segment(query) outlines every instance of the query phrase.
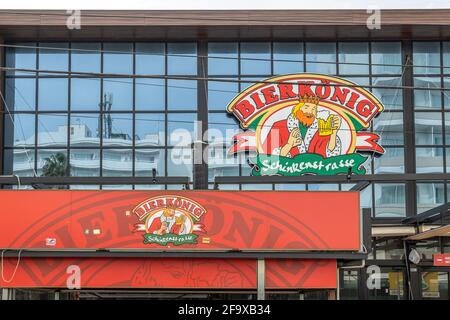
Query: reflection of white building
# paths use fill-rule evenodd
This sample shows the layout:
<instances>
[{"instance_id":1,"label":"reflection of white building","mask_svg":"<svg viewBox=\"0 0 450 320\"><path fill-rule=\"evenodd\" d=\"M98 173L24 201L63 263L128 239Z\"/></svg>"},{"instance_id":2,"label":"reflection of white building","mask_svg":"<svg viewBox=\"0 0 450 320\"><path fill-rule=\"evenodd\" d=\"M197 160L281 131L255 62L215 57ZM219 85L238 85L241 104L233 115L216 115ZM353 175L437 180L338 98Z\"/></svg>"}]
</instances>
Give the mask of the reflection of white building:
<instances>
[{"instance_id":1,"label":"reflection of white building","mask_svg":"<svg viewBox=\"0 0 450 320\"><path fill-rule=\"evenodd\" d=\"M207 157L208 165L208 175L210 180L213 180L217 176L239 176L239 164L244 164L246 163L244 155L233 155L228 153L229 149L232 145L232 137L210 137L210 140L208 144L208 153ZM236 134L237 132L240 130L236 130Z\"/></svg>"},{"instance_id":2,"label":"reflection of white building","mask_svg":"<svg viewBox=\"0 0 450 320\"><path fill-rule=\"evenodd\" d=\"M70 133L70 167L72 176L98 176L100 171L100 138L84 124L70 125L69 133L66 126L58 126L56 131L50 132L43 132L39 134L39 146L44 149L38 149L37 174L40 175L48 157L59 152L67 154L66 148L67 134ZM103 149L103 176L132 176L133 157L132 152L133 142L132 137L126 134L116 134L112 133L111 138L103 138L103 146L107 146L112 149ZM135 169L136 175L152 175L152 169L157 169L159 175L164 175L164 150L154 147L162 147L161 138L158 134L149 134L142 137L136 137L135 146L148 149L135 148ZM34 135L23 141L16 141L13 157L15 161L10 161L13 165L14 174L21 176L32 176L34 164L34 150L26 148L34 145L35 137Z\"/></svg>"}]
</instances>

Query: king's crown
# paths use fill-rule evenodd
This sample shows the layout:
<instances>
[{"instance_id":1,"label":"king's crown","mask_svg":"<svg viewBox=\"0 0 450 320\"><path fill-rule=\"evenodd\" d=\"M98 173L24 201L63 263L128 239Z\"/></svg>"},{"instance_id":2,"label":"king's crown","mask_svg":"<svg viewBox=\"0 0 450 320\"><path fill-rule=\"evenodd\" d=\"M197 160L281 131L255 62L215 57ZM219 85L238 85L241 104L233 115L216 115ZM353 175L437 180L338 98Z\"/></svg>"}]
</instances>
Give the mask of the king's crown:
<instances>
[{"instance_id":1,"label":"king's crown","mask_svg":"<svg viewBox=\"0 0 450 320\"><path fill-rule=\"evenodd\" d=\"M302 103L311 103L317 105L320 101L320 100L317 96L313 95L302 95L304 96L299 96L299 102Z\"/></svg>"}]
</instances>

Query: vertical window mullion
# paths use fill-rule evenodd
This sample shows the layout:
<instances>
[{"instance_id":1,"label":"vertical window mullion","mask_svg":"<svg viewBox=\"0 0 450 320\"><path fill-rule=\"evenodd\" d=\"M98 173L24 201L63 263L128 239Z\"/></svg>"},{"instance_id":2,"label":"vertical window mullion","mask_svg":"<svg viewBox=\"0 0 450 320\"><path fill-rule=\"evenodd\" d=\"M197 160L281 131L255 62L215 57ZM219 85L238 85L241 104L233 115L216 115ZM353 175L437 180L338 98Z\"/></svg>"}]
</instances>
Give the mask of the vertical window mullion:
<instances>
[{"instance_id":1,"label":"vertical window mullion","mask_svg":"<svg viewBox=\"0 0 450 320\"><path fill-rule=\"evenodd\" d=\"M35 102L35 108L34 113L35 117L34 122L35 120L35 125L34 132L35 130L34 153L34 168L35 170L34 175L37 175L38 167L38 154L37 150L38 144L38 130L39 102L39 81L40 73L36 71L35 77L36 75L36 81ZM40 44L39 42L35 45L37 46L36 51L36 69L39 70L39 64Z\"/></svg>"},{"instance_id":2,"label":"vertical window mullion","mask_svg":"<svg viewBox=\"0 0 450 320\"><path fill-rule=\"evenodd\" d=\"M339 47L339 43L337 40L335 43L335 49L336 55L335 53L336 58L335 56L336 71L336 75L340 75L339 60L339 54L340 52Z\"/></svg>"},{"instance_id":3,"label":"vertical window mullion","mask_svg":"<svg viewBox=\"0 0 450 320\"><path fill-rule=\"evenodd\" d=\"M68 72L69 70L68 77L68 96L67 117L67 141L66 162L66 175L70 177L70 157L71 137L70 133L71 123L71 87L72 77L71 73L70 73L72 69L71 66L72 55L71 51L72 45L71 41L68 45Z\"/></svg>"},{"instance_id":4,"label":"vertical window mullion","mask_svg":"<svg viewBox=\"0 0 450 320\"><path fill-rule=\"evenodd\" d=\"M103 109L103 93L104 79L105 78L101 77L100 96L99 109L99 135L100 143L98 153L99 151L99 176L102 177L103 175L103 116L104 118ZM102 42L100 46L101 50L100 68L102 75L104 71L104 43ZM103 189L103 185L101 183L100 185L100 189Z\"/></svg>"},{"instance_id":5,"label":"vertical window mullion","mask_svg":"<svg viewBox=\"0 0 450 320\"><path fill-rule=\"evenodd\" d=\"M132 77L132 95L133 93L132 101L133 105L132 106L132 160L131 158L132 165L132 169L131 174L132 176L136 176L135 171L135 135L136 137L135 131L136 115L135 117L136 93L136 77ZM134 41L132 48L132 57L133 61L132 64L133 72L133 76L136 75L136 44ZM135 185L132 185L132 189L135 189Z\"/></svg>"},{"instance_id":6,"label":"vertical window mullion","mask_svg":"<svg viewBox=\"0 0 450 320\"><path fill-rule=\"evenodd\" d=\"M446 116L445 109L445 91L441 91L441 106L442 136L442 140L443 148L442 146L443 166L443 172L447 173L447 164L446 143L447 145L446 136L446 129L445 120ZM440 41L440 84L441 88L444 88L444 52L443 43L444 42ZM447 202L447 181L444 181L444 202Z\"/></svg>"},{"instance_id":7,"label":"vertical window mullion","mask_svg":"<svg viewBox=\"0 0 450 320\"><path fill-rule=\"evenodd\" d=\"M404 131L405 173L416 173L416 161L415 126L414 121L415 117L414 98L414 89L403 89L403 113ZM404 70L402 80L402 86L414 86L413 63L413 46L412 41L402 41L402 63ZM406 183L405 189L406 211L407 216L415 215L417 211L417 196L416 185L414 181L410 181ZM406 58L409 57L409 63Z\"/></svg>"},{"instance_id":8,"label":"vertical window mullion","mask_svg":"<svg viewBox=\"0 0 450 320\"><path fill-rule=\"evenodd\" d=\"M201 80L197 80L197 106L196 113L197 111L196 119L199 120L201 132L196 132L202 136L198 137L194 137L194 141L198 140L207 143L209 142L206 135L208 126L208 81L204 79L208 77L208 62L207 58L208 52L208 46L206 41L199 41L197 44L197 75ZM208 188L208 161L204 159L205 150L209 147L202 142L200 146L192 145L192 150L191 150L193 165L192 164L193 176L193 188L198 187L202 189ZM195 164L194 160L195 148L201 148L202 153L200 164ZM206 141L203 140L206 136Z\"/></svg>"},{"instance_id":9,"label":"vertical window mullion","mask_svg":"<svg viewBox=\"0 0 450 320\"><path fill-rule=\"evenodd\" d=\"M270 44L270 64L271 72L271 76L274 76L274 55L273 51L274 53L273 46L273 41L271 41Z\"/></svg>"},{"instance_id":10,"label":"vertical window mullion","mask_svg":"<svg viewBox=\"0 0 450 320\"><path fill-rule=\"evenodd\" d=\"M307 55L306 50L306 42L304 41L302 42L303 50L303 68L304 72L307 72L306 65L307 67L307 63L306 59Z\"/></svg>"},{"instance_id":11,"label":"vertical window mullion","mask_svg":"<svg viewBox=\"0 0 450 320\"><path fill-rule=\"evenodd\" d=\"M238 55L238 79L241 80L242 80L241 71L241 43L239 40L238 45L238 49L237 47L238 52L237 57ZM239 164L239 176L242 176L243 172L242 171L242 163ZM242 82L238 81L238 92L241 92L241 83ZM239 190L242 190L242 184L239 184ZM245 152L244 155L245 158L247 156L247 152ZM240 160L238 161L240 162Z\"/></svg>"},{"instance_id":12,"label":"vertical window mullion","mask_svg":"<svg viewBox=\"0 0 450 320\"><path fill-rule=\"evenodd\" d=\"M167 79L168 71L168 45L166 41L164 45L165 65L165 76L166 76L164 80L165 86L165 93L164 91L165 99L164 113L165 129L165 143L163 151L165 155L164 157L165 165L165 176L168 176L168 163L169 163L168 159L169 155L168 148L169 141L168 132L168 124L169 126L168 117L168 77ZM168 185L165 185L164 188L167 189Z\"/></svg>"}]
</instances>

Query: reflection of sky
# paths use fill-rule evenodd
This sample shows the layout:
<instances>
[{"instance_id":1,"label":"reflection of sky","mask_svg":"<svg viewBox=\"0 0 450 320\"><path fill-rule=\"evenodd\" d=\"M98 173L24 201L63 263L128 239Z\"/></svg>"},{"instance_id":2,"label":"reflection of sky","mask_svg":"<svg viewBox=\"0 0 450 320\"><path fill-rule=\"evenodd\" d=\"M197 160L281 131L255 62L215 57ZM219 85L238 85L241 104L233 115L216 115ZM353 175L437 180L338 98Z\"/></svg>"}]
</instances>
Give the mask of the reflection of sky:
<instances>
[{"instance_id":1,"label":"reflection of sky","mask_svg":"<svg viewBox=\"0 0 450 320\"><path fill-rule=\"evenodd\" d=\"M67 51L66 52L62 50L44 49L41 48L39 51L39 69L44 70L48 70L67 71L69 64L69 55ZM56 48L63 49L69 48L67 43L40 43L40 47Z\"/></svg>"},{"instance_id":2,"label":"reflection of sky","mask_svg":"<svg viewBox=\"0 0 450 320\"><path fill-rule=\"evenodd\" d=\"M220 82L208 81L208 110L218 110L223 111L226 107L238 93L238 89L239 85L237 82Z\"/></svg>"},{"instance_id":3,"label":"reflection of sky","mask_svg":"<svg viewBox=\"0 0 450 320\"><path fill-rule=\"evenodd\" d=\"M208 74L217 75L234 75L238 74L238 52L238 47L237 43L216 43L212 42L208 44L208 54L210 57L208 60Z\"/></svg>"},{"instance_id":4,"label":"reflection of sky","mask_svg":"<svg viewBox=\"0 0 450 320\"><path fill-rule=\"evenodd\" d=\"M303 47L302 43L288 43L278 42L273 44L273 57L274 61L273 65L274 69L274 74L277 75L288 74L292 73L303 72L304 70L303 59L304 61L303 52ZM290 60L288 61L282 61L284 60Z\"/></svg>"},{"instance_id":5,"label":"reflection of sky","mask_svg":"<svg viewBox=\"0 0 450 320\"><path fill-rule=\"evenodd\" d=\"M339 74L365 74L369 73L369 54L368 56L369 49L367 41L363 43L345 42L339 42L339 61L344 63L339 65ZM345 63L359 63L364 65L350 65Z\"/></svg>"},{"instance_id":6,"label":"reflection of sky","mask_svg":"<svg viewBox=\"0 0 450 320\"><path fill-rule=\"evenodd\" d=\"M6 48L6 66L9 67L21 69L36 69L36 49L20 48ZM7 75L14 74L19 75L23 75L27 73L19 71L7 71ZM17 43L17 45L32 46L36 47L36 43Z\"/></svg>"},{"instance_id":7,"label":"reflection of sky","mask_svg":"<svg viewBox=\"0 0 450 320\"><path fill-rule=\"evenodd\" d=\"M113 79L106 79L103 82L103 94L106 95L108 102L110 102L112 97L112 110L131 110L133 103L133 84L132 79L127 79L125 78L121 79L115 78Z\"/></svg>"},{"instance_id":8,"label":"reflection of sky","mask_svg":"<svg viewBox=\"0 0 450 320\"><path fill-rule=\"evenodd\" d=\"M6 79L6 99L7 105L11 111L35 111L36 87L36 80L27 78L18 78L16 79Z\"/></svg>"},{"instance_id":9,"label":"reflection of sky","mask_svg":"<svg viewBox=\"0 0 450 320\"><path fill-rule=\"evenodd\" d=\"M163 110L165 105L165 79L144 79L136 79L135 96L135 104L136 110ZM196 87L191 90L195 91Z\"/></svg>"},{"instance_id":10,"label":"reflection of sky","mask_svg":"<svg viewBox=\"0 0 450 320\"><path fill-rule=\"evenodd\" d=\"M102 46L104 51L111 51L104 55L103 73L111 73L132 74L133 70L133 64L132 47L133 47L132 43L106 43Z\"/></svg>"},{"instance_id":11,"label":"reflection of sky","mask_svg":"<svg viewBox=\"0 0 450 320\"><path fill-rule=\"evenodd\" d=\"M260 43L241 43L241 74L253 74L258 75L271 74L270 51L270 43L266 42ZM254 60L250 60L247 58L257 58Z\"/></svg>"},{"instance_id":12,"label":"reflection of sky","mask_svg":"<svg viewBox=\"0 0 450 320\"><path fill-rule=\"evenodd\" d=\"M101 79L89 79L73 78L71 81L71 110L88 110L92 111L99 110L100 96L100 91Z\"/></svg>"},{"instance_id":13,"label":"reflection of sky","mask_svg":"<svg viewBox=\"0 0 450 320\"><path fill-rule=\"evenodd\" d=\"M136 63L136 74L165 74L165 59L164 55L165 47L164 43L136 43L135 47L136 51L135 61Z\"/></svg>"},{"instance_id":14,"label":"reflection of sky","mask_svg":"<svg viewBox=\"0 0 450 320\"><path fill-rule=\"evenodd\" d=\"M336 64L335 66L336 58L336 47L335 43L307 43L306 48L306 60L311 61L330 62L330 64L324 63L311 63L307 62L306 69L307 72L319 73L328 74L336 74Z\"/></svg>"},{"instance_id":15,"label":"reflection of sky","mask_svg":"<svg viewBox=\"0 0 450 320\"><path fill-rule=\"evenodd\" d=\"M62 110L67 109L68 103L68 79L50 78L39 78L39 92L38 96L39 106L39 110Z\"/></svg>"},{"instance_id":16,"label":"reflection of sky","mask_svg":"<svg viewBox=\"0 0 450 320\"><path fill-rule=\"evenodd\" d=\"M100 50L100 43L72 43L71 61L71 65L72 71L79 72L100 72L101 66L101 54L97 52L93 52L83 51L84 50ZM80 51L75 50L80 48Z\"/></svg>"},{"instance_id":17,"label":"reflection of sky","mask_svg":"<svg viewBox=\"0 0 450 320\"><path fill-rule=\"evenodd\" d=\"M187 80L168 80L168 109L177 110L197 110L197 81Z\"/></svg>"},{"instance_id":18,"label":"reflection of sky","mask_svg":"<svg viewBox=\"0 0 450 320\"><path fill-rule=\"evenodd\" d=\"M21 141L26 140L34 136L35 123L35 119L34 115L24 114L14 114L12 116L15 124L14 129L14 141ZM8 133L11 133L13 125L9 116L6 119L6 134L7 138L8 138ZM6 139L7 146L11 139L8 139ZM29 142L34 145L34 141Z\"/></svg>"},{"instance_id":19,"label":"reflection of sky","mask_svg":"<svg viewBox=\"0 0 450 320\"><path fill-rule=\"evenodd\" d=\"M197 75L197 43L170 43L167 45L168 49L168 74L173 75Z\"/></svg>"}]
</instances>

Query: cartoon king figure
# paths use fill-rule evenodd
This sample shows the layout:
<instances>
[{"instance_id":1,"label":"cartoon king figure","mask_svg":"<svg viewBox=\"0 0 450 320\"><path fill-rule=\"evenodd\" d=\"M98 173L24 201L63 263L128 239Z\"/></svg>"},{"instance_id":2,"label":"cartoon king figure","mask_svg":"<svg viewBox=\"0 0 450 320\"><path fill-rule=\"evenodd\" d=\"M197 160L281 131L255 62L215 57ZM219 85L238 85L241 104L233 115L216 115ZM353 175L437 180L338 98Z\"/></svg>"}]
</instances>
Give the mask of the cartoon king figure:
<instances>
[{"instance_id":1,"label":"cartoon king figure","mask_svg":"<svg viewBox=\"0 0 450 320\"><path fill-rule=\"evenodd\" d=\"M263 148L267 154L277 155L292 158L299 154L308 153L318 154L325 158L336 156L341 154L341 142L337 133L341 126L341 117L336 114L330 114L330 112L325 110L318 111L319 98L315 96L302 96L293 108L287 119L281 120L274 123L263 145Z\"/></svg>"},{"instance_id":2,"label":"cartoon king figure","mask_svg":"<svg viewBox=\"0 0 450 320\"><path fill-rule=\"evenodd\" d=\"M152 224L149 228L148 232L154 234L160 235L169 234L175 234L180 235L186 233L185 226L186 217L182 214L176 212L176 210L172 207L166 207L163 211L159 219L155 219Z\"/></svg>"}]
</instances>

